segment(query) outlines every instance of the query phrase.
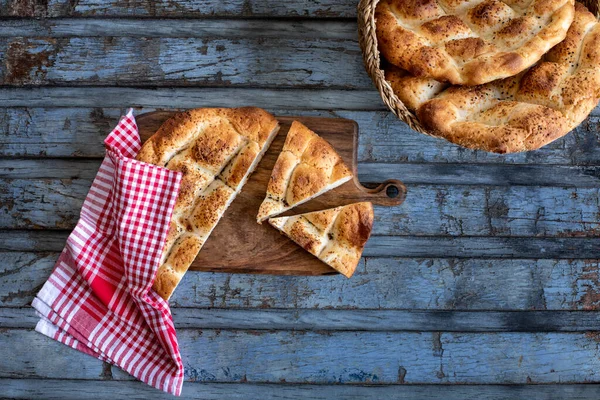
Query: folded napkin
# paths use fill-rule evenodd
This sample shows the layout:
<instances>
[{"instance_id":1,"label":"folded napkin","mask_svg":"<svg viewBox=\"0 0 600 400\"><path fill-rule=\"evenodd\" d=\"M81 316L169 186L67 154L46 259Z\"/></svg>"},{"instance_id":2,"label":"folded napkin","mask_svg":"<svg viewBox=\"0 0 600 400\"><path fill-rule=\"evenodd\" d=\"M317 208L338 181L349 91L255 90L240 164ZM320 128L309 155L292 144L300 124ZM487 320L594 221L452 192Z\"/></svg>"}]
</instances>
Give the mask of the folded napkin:
<instances>
[{"instance_id":1,"label":"folded napkin","mask_svg":"<svg viewBox=\"0 0 600 400\"><path fill-rule=\"evenodd\" d=\"M169 393L180 395L183 379L183 367L171 314L168 303L151 289L159 264L182 174L132 159L142 147L135 119L131 109L105 140L106 155L82 207L79 221L68 239L51 275L32 303L41 318L36 327L37 331L78 350L118 366L143 382Z\"/></svg>"}]
</instances>

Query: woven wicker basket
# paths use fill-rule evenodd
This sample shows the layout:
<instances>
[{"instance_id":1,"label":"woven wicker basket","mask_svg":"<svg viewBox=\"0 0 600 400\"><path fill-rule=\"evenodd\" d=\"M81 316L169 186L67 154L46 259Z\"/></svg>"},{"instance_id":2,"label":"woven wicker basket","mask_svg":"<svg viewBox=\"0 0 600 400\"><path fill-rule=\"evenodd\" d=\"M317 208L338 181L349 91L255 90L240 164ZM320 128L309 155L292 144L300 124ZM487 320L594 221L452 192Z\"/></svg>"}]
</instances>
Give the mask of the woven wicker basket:
<instances>
[{"instance_id":1,"label":"woven wicker basket","mask_svg":"<svg viewBox=\"0 0 600 400\"><path fill-rule=\"evenodd\" d=\"M373 81L379 92L383 101L395 115L407 124L411 128L421 133L432 136L421 124L415 115L409 111L399 98L395 94L391 86L385 79L384 72L381 68L381 61L377 43L376 32L375 9L379 0L361 0L358 5L357 13L358 15L358 24L359 44L362 51L364 64L367 71ZM580 0L589 10L597 15L600 9L600 0Z\"/></svg>"}]
</instances>

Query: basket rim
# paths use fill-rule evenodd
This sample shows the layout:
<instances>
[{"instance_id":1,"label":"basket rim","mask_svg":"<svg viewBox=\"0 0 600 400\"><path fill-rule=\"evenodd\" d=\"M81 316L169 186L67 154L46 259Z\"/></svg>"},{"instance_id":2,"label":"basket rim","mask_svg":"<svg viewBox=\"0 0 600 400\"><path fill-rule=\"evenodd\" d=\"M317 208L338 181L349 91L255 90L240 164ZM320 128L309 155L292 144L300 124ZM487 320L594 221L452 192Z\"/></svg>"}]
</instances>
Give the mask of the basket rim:
<instances>
[{"instance_id":1,"label":"basket rim","mask_svg":"<svg viewBox=\"0 0 600 400\"><path fill-rule=\"evenodd\" d=\"M367 72L379 92L381 98L388 108L400 119L408 125L411 129L427 135L433 136L433 134L426 130L422 125L418 119L395 94L390 84L385 78L384 71L380 68L381 58L377 42L376 31L375 10L379 0L360 0L357 10L359 45L361 49L364 65Z\"/></svg>"}]
</instances>

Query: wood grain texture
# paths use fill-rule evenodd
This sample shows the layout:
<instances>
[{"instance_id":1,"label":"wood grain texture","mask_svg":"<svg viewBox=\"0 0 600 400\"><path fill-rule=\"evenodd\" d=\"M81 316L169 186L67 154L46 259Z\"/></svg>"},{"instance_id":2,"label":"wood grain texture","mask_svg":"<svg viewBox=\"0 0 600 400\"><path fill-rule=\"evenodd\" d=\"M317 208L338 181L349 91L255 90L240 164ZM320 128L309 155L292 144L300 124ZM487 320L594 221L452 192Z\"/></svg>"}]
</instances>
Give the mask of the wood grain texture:
<instances>
[{"instance_id":1,"label":"wood grain texture","mask_svg":"<svg viewBox=\"0 0 600 400\"><path fill-rule=\"evenodd\" d=\"M373 235L370 239L363 253L363 257L369 257L462 258L485 258L508 259L520 258L537 259L545 258L554 259L592 259L597 258L600 247L600 237L578 238L537 238L533 237L526 240L522 237L473 237L465 236L461 237L435 236L381 236ZM62 251L69 231L31 230L0 230L0 250L17 251L30 251L34 249L41 252L52 251Z\"/></svg>"},{"instance_id":2,"label":"wood grain texture","mask_svg":"<svg viewBox=\"0 0 600 400\"><path fill-rule=\"evenodd\" d=\"M178 339L182 353L186 380L200 382L309 383L327 384L340 383L358 383L387 384L400 382L418 384L460 383L464 384L515 383L568 383L582 381L592 383L600 381L600 362L597 336L591 333L461 333L365 332L267 331L245 330L179 329ZM87 355L74 351L31 330L9 329L0 332L0 348L3 354L12 354L0 366L0 378L96 379L103 373L102 362ZM128 380L133 378L113 367L111 376L116 380ZM53 360L53 363L42 363L37 360Z\"/></svg>"},{"instance_id":3,"label":"wood grain texture","mask_svg":"<svg viewBox=\"0 0 600 400\"><path fill-rule=\"evenodd\" d=\"M143 0L113 0L109 1L97 0L80 0L76 2L65 0L31 1L7 0L0 0L0 16L31 17L63 17L78 16L95 17L99 16L124 17L216 17L275 17L354 18L356 14L356 5L354 1L314 0L304 0L291 3L272 0L226 0L209 2L204 0L186 0L174 2L166 0L153 1Z\"/></svg>"},{"instance_id":4,"label":"wood grain texture","mask_svg":"<svg viewBox=\"0 0 600 400\"><path fill-rule=\"evenodd\" d=\"M198 85L215 87L256 86L280 88L293 87L307 87L357 89L371 89L371 83L363 68L359 49L355 40L338 39L284 38L254 38L247 35L236 38L203 37L197 38L143 38L121 37L89 38L14 38L0 39L0 84L7 86L41 85L158 86L194 86ZM269 68L264 68L264 61L268 60ZM248 56L260 52L261 56Z\"/></svg>"},{"instance_id":5,"label":"wood grain texture","mask_svg":"<svg viewBox=\"0 0 600 400\"><path fill-rule=\"evenodd\" d=\"M415 400L424 400L434 398L443 398L449 400L513 400L517 398L532 398L543 400L568 398L574 400L596 400L600 394L600 384L530 385L404 385L342 385L278 384L256 384L189 382L183 386L182 399L222 400L225 392L230 399L241 399L258 398L266 400L294 400L310 398L318 400L339 399L358 400L383 398L392 400L409 398ZM0 383L5 394L11 398L22 399L50 399L65 400L126 398L136 400L164 399L165 395L141 383L133 381L91 380L0 379Z\"/></svg>"},{"instance_id":6,"label":"wood grain texture","mask_svg":"<svg viewBox=\"0 0 600 400\"><path fill-rule=\"evenodd\" d=\"M497 259L415 258L378 258L368 257L360 263L353 279L348 280L340 276L306 277L283 276L235 275L216 273L190 272L181 283L171 300L172 307L207 308L271 309L284 308L292 309L437 310L600 310L600 259L570 260L545 259L535 260L522 259L508 260ZM29 305L49 275L58 257L58 252L10 252L2 251L0 257L0 307L21 307Z\"/></svg>"},{"instance_id":7,"label":"wood grain texture","mask_svg":"<svg viewBox=\"0 0 600 400\"><path fill-rule=\"evenodd\" d=\"M331 310L283 309L262 310L250 309L226 309L172 308L174 322L178 329L219 329L276 331L274 330L331 331L376 331L387 332L408 331L431 332L585 332L596 329L600 323L600 314L592 311L490 311L482 312L460 311L386 310L379 310L375 313L371 310ZM33 329L38 320L33 308L14 308L0 307L0 324L5 328L16 328Z\"/></svg>"},{"instance_id":8,"label":"wood grain texture","mask_svg":"<svg viewBox=\"0 0 600 400\"><path fill-rule=\"evenodd\" d=\"M105 18L65 18L49 20L43 19L20 18L18 19L6 19L0 27L0 37L17 39L28 38L78 38L104 37L153 38L205 38L209 39L220 38L248 38L257 39L282 38L302 40L309 39L340 39L357 41L357 23L352 20L330 20L325 24L319 20L306 19L293 21L277 19L233 19L193 18L179 19L175 25L172 19L138 18L121 18L117 19Z\"/></svg>"},{"instance_id":9,"label":"wood grain texture","mask_svg":"<svg viewBox=\"0 0 600 400\"><path fill-rule=\"evenodd\" d=\"M186 364L185 398L262 398L266 399L341 398L549 399L554 398L598 399L600 384L569 385L564 382L598 382L598 311L600 304L599 188L600 174L599 107L576 131L538 151L504 156L473 151L412 132L386 109L363 71L356 39L356 1L304 0L291 2L243 0L204 1L88 0L0 0L0 213L0 354L0 398L164 398L163 394L133 380L118 370L32 332L35 317L28 305L50 273L104 153L102 141L129 105L139 113L160 109L255 105L275 114L345 118L356 120L360 131L358 154L360 180L374 182L393 177L407 181L410 196L398 210L376 208L375 234L352 280L336 276L301 277L189 272L173 298L173 310Z\"/></svg>"},{"instance_id":10,"label":"wood grain texture","mask_svg":"<svg viewBox=\"0 0 600 400\"><path fill-rule=\"evenodd\" d=\"M537 151L503 155L465 149L445 141L422 135L410 130L391 113L383 111L348 111L340 110L324 111L295 109L287 110L274 108L267 110L277 116L295 115L353 119L359 124L358 160L362 163L471 163L562 165L600 165L600 143L597 139L600 112L596 109L595 114L573 132L561 139ZM84 157L101 158L104 154L103 139L126 110L118 108L0 108L0 157ZM140 108L135 114L156 110L151 108Z\"/></svg>"},{"instance_id":11,"label":"wood grain texture","mask_svg":"<svg viewBox=\"0 0 600 400\"><path fill-rule=\"evenodd\" d=\"M554 166L506 164L502 165L488 164L483 165L413 163L360 163L358 167L359 180L363 182L380 182L394 175L401 177L403 182L411 184L432 184L466 186L470 187L483 185L496 186L570 187L577 188L598 188L600 184L600 166L576 166L558 165ZM16 161L0 158L0 178L51 179L62 179L67 177L73 179L90 179L95 175L102 159L90 160L25 159Z\"/></svg>"},{"instance_id":12,"label":"wood grain texture","mask_svg":"<svg viewBox=\"0 0 600 400\"><path fill-rule=\"evenodd\" d=\"M86 87L43 87L21 88L0 88L0 104L4 107L66 107L124 107L146 107L170 109L178 109L204 107L238 107L250 104L257 107L268 109L277 108L281 109L328 110L335 104L335 109L352 110L373 110L382 111L386 109L376 90L354 90L332 89L313 90L307 89L279 90L272 88L214 88L197 86L184 88L172 87L168 88Z\"/></svg>"},{"instance_id":13,"label":"wood grain texture","mask_svg":"<svg viewBox=\"0 0 600 400\"><path fill-rule=\"evenodd\" d=\"M399 207L392 208L376 207L373 234L378 235L409 236L530 236L553 237L596 237L600 229L597 204L600 199L600 190L596 188L576 188L521 186L470 186L410 184L407 200ZM79 217L79 210L91 184L92 178L83 168L74 178L71 168L85 164L65 161L65 168L53 170L53 166L60 166L59 162L41 164L45 169L40 169L40 163L18 163L23 166L31 165L39 169L5 170L12 176L31 173L52 175L57 174L52 177L6 179L0 178L0 229L73 229ZM234 218L226 215L225 221ZM97 171L90 168L91 175Z\"/></svg>"}]
</instances>

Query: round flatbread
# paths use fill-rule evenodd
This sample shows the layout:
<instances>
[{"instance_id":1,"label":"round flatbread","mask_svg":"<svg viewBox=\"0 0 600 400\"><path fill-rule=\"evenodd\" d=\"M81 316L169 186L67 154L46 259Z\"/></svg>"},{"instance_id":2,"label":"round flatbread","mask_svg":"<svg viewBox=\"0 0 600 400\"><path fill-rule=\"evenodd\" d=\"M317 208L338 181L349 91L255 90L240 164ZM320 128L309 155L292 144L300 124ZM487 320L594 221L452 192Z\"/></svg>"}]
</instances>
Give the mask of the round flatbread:
<instances>
[{"instance_id":1,"label":"round flatbread","mask_svg":"<svg viewBox=\"0 0 600 400\"><path fill-rule=\"evenodd\" d=\"M386 77L400 100L416 113L421 123L433 134L465 147L501 153L527 151L539 148L563 136L580 124L596 106L600 98L600 23L582 4L576 3L575 18L564 41L550 50L538 64L517 76L476 86L449 86L431 79L415 77L402 70L394 68L386 70Z\"/></svg>"},{"instance_id":2,"label":"round flatbread","mask_svg":"<svg viewBox=\"0 0 600 400\"><path fill-rule=\"evenodd\" d=\"M574 0L478 0L474 1L454 0L383 0L378 3L375 14L379 49L388 61L418 77L428 77L453 84L476 85L516 75L534 64L551 48L563 40L574 16Z\"/></svg>"}]
</instances>

